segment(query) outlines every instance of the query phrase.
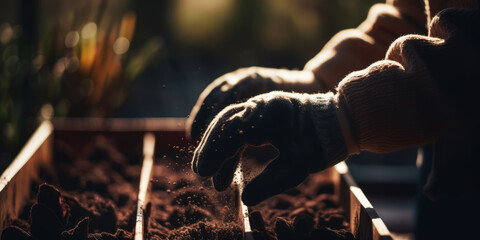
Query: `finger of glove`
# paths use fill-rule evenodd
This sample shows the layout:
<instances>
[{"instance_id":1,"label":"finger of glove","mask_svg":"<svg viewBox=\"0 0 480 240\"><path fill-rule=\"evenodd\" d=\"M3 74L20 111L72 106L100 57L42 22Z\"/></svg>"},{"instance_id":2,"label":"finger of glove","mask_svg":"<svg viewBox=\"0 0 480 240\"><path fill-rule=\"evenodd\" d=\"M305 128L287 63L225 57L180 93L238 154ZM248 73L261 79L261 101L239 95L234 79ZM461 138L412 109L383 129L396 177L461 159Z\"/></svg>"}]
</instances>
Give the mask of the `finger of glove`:
<instances>
[{"instance_id":1,"label":"finger of glove","mask_svg":"<svg viewBox=\"0 0 480 240\"><path fill-rule=\"evenodd\" d=\"M202 133L207 127L209 123L216 113L213 112L217 104L223 102L221 99L222 93L220 89L226 83L222 82L223 83L213 83L210 85L203 91L194 107L193 108L189 117L187 120L187 134L191 140L197 140L201 138Z\"/></svg>"},{"instance_id":2,"label":"finger of glove","mask_svg":"<svg viewBox=\"0 0 480 240\"><path fill-rule=\"evenodd\" d=\"M272 86L268 87L264 84L273 82L267 77L262 77L258 74L252 74L258 72L258 68L249 68L247 69L240 69L234 72L227 73L216 80L204 90L193 110L191 116L187 121L187 128L191 126L189 131L186 131L191 138L197 140L201 137L202 129L206 129L209 123L215 116L219 112L229 105L245 101L247 99L256 95L273 90ZM222 88L227 87L225 90Z\"/></svg>"},{"instance_id":3,"label":"finger of glove","mask_svg":"<svg viewBox=\"0 0 480 240\"><path fill-rule=\"evenodd\" d=\"M224 75L220 78L221 84L212 90L202 102L198 111L195 115L196 116L192 123L192 132L191 136L197 139L201 137L201 129L206 129L215 116L226 107L230 105L242 102L253 96L257 95L263 91L254 86L255 80L244 76L244 72L235 73L235 72ZM228 86L227 78L233 78L237 80L233 86L227 88L227 90L221 89Z\"/></svg>"},{"instance_id":4,"label":"finger of glove","mask_svg":"<svg viewBox=\"0 0 480 240\"><path fill-rule=\"evenodd\" d=\"M212 141L216 141L215 138L216 135L212 135L212 131L216 132L214 129L219 127L215 126L220 123L228 120L233 115L241 111L244 108L240 106L232 106L224 110L223 113L218 115L210 124L205 133L199 144L195 150L192 160L192 170L196 173L200 174L198 167L200 161L207 161L207 168L213 168L213 170L208 172L210 173L208 174L205 173L205 176L210 176L217 171L218 167L215 167L215 164L208 164L212 159L205 159L205 152L213 151L208 143ZM213 149L214 152L218 152L218 149ZM222 162L218 162L218 165L221 165Z\"/></svg>"},{"instance_id":5,"label":"finger of glove","mask_svg":"<svg viewBox=\"0 0 480 240\"><path fill-rule=\"evenodd\" d=\"M242 194L242 201L248 206L253 206L268 198L281 193L300 184L309 174L305 171L298 168L290 161L286 159L282 159L280 155L279 157L268 165L261 174L260 174L253 179L246 185Z\"/></svg>"},{"instance_id":6,"label":"finger of glove","mask_svg":"<svg viewBox=\"0 0 480 240\"><path fill-rule=\"evenodd\" d=\"M223 191L227 189L233 181L234 173L237 167L240 160L241 155L241 151L239 150L233 157L226 160L225 160L223 164L218 171L214 174L212 179L214 187L217 191Z\"/></svg>"},{"instance_id":7,"label":"finger of glove","mask_svg":"<svg viewBox=\"0 0 480 240\"><path fill-rule=\"evenodd\" d=\"M251 102L248 102L229 106L217 115L210 125L194 155L197 173L203 176L212 176L220 167L225 160L235 155L239 148L247 144L251 144L255 145L266 141L266 135L263 128L250 128L260 121L258 112L257 114L256 104Z\"/></svg>"},{"instance_id":8,"label":"finger of glove","mask_svg":"<svg viewBox=\"0 0 480 240\"><path fill-rule=\"evenodd\" d=\"M220 112L227 107L232 104L238 103L237 99L234 94L230 91L225 92L219 93L217 98L215 99L211 99L212 103L206 102L206 106L207 105L213 106L209 109L208 115L203 116L202 115L203 119L201 119L201 124L205 124L200 128L207 129L209 124L216 116Z\"/></svg>"}]
</instances>

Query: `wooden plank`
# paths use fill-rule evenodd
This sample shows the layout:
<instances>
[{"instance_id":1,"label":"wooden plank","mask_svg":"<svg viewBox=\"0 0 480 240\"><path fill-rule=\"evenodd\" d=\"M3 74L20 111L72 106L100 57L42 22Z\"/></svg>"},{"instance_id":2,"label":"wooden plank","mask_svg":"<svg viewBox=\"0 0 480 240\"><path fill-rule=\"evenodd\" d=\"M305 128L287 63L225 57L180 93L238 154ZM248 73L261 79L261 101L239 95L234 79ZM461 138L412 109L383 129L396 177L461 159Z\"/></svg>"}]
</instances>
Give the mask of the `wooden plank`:
<instances>
[{"instance_id":1,"label":"wooden plank","mask_svg":"<svg viewBox=\"0 0 480 240\"><path fill-rule=\"evenodd\" d=\"M143 153L144 157L141 172L139 188L137 204L136 222L134 232L134 240L144 240L145 229L144 229L146 221L144 211L149 200L150 191L149 189L154 160L155 142L155 137L152 133L148 133L144 135L143 144Z\"/></svg>"},{"instance_id":2,"label":"wooden plank","mask_svg":"<svg viewBox=\"0 0 480 240\"><path fill-rule=\"evenodd\" d=\"M366 197L363 192L356 184L350 176L350 180L346 180L351 182L349 186L350 194L350 211L349 209L350 217L350 223L351 231L356 238L360 240L392 240L391 234L385 225L383 221L378 215L373 207Z\"/></svg>"},{"instance_id":3,"label":"wooden plank","mask_svg":"<svg viewBox=\"0 0 480 240\"><path fill-rule=\"evenodd\" d=\"M156 139L155 144L155 149L162 149L162 154L174 153L178 152L178 148L188 149L190 144L185 137L185 118L112 118L108 119L98 118L56 118L52 120L55 128L55 139L64 140L76 145L80 145L90 142L97 135L103 135L115 140L115 144L121 148L136 148L140 149L144 134L148 132L154 134Z\"/></svg>"},{"instance_id":4,"label":"wooden plank","mask_svg":"<svg viewBox=\"0 0 480 240\"><path fill-rule=\"evenodd\" d=\"M0 178L0 233L8 224L7 219L18 216L18 215L25 205L26 201L30 198L31 181L38 178L39 169L42 165L49 164L52 158L52 136L53 126L51 122L45 120L36 130L16 157L9 166L2 174Z\"/></svg>"},{"instance_id":5,"label":"wooden plank","mask_svg":"<svg viewBox=\"0 0 480 240\"><path fill-rule=\"evenodd\" d=\"M238 166L234 174L234 185L235 185L237 189L236 194L236 203L238 208L239 216L239 220L242 221L243 231L243 236L244 240L254 240L253 233L250 224L248 207L242 202L241 197L244 187L244 178L242 168L242 162L240 161Z\"/></svg>"},{"instance_id":6,"label":"wooden plank","mask_svg":"<svg viewBox=\"0 0 480 240\"><path fill-rule=\"evenodd\" d=\"M333 169L337 176L335 178L335 193L338 197L340 206L345 210L347 220L350 219L350 186L355 184L351 175L350 174L348 167L345 162L342 161L334 166Z\"/></svg>"},{"instance_id":7,"label":"wooden plank","mask_svg":"<svg viewBox=\"0 0 480 240\"><path fill-rule=\"evenodd\" d=\"M358 240L391 240L392 238L390 233L383 221L378 215L373 207L361 189L360 189L350 173L347 165L345 162L341 162L334 166L334 169L337 174L339 179L335 181L335 191L339 198L340 204L345 210L347 219L349 219L350 226L350 230Z\"/></svg>"},{"instance_id":8,"label":"wooden plank","mask_svg":"<svg viewBox=\"0 0 480 240\"><path fill-rule=\"evenodd\" d=\"M184 132L185 128L185 118L55 118L52 120L56 131L64 131L68 130L81 131L92 131L101 132L105 131L118 132L154 132L179 131Z\"/></svg>"}]
</instances>

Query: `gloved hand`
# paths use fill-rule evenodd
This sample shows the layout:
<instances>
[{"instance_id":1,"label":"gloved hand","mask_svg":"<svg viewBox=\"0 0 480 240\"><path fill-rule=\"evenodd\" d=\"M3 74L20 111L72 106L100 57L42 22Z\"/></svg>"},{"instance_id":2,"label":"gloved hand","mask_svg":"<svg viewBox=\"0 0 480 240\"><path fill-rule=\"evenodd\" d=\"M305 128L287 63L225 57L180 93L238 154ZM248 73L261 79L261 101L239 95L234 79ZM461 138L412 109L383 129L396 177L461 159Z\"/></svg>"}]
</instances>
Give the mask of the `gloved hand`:
<instances>
[{"instance_id":1,"label":"gloved hand","mask_svg":"<svg viewBox=\"0 0 480 240\"><path fill-rule=\"evenodd\" d=\"M238 153L247 145L256 145L271 144L279 150L279 156L267 165L264 171L254 178L245 186L242 196L243 202L247 205L254 205L269 197L280 193L301 183L310 173L319 171L331 166L347 158L347 147L336 112L336 101L333 93L321 94L306 94L279 92L272 92L254 97L243 103L231 105L220 112L211 122L193 156L192 167L195 172L202 176L213 176L213 180L216 190L221 190L231 183L235 169L238 164Z\"/></svg>"},{"instance_id":2,"label":"gloved hand","mask_svg":"<svg viewBox=\"0 0 480 240\"><path fill-rule=\"evenodd\" d=\"M314 93L320 91L320 85L319 81L315 79L311 71L298 71L282 69L278 69L254 67L241 69L224 75L214 81L203 91L192 110L186 124L187 136L192 139L197 140L201 137L201 135L215 115L227 106L231 104L242 102L254 96L276 90Z\"/></svg>"}]
</instances>

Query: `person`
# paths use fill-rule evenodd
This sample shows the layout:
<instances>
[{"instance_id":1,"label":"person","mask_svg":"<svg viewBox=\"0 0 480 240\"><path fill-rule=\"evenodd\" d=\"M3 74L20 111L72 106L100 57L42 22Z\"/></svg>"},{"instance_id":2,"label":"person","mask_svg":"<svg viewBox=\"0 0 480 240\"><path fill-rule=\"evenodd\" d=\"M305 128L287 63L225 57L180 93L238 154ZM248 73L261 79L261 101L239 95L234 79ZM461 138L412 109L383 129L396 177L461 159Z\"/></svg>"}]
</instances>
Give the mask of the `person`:
<instances>
[{"instance_id":1,"label":"person","mask_svg":"<svg viewBox=\"0 0 480 240\"><path fill-rule=\"evenodd\" d=\"M480 177L478 173L479 119L478 114L480 83L480 24L479 0L389 0L385 3L372 6L365 21L356 28L339 32L299 71L253 67L225 74L213 82L202 92L187 121L187 135L193 140L199 141L192 160L192 170L202 176L211 176L216 190L222 190L228 187L245 146L271 144L279 151L278 157L270 162L264 170L246 185L242 194L242 201L247 205L254 205L301 183L309 174L323 170L360 152L389 153L415 146L423 147L425 153L422 197L418 207L416 239L454 239L474 237L480 198Z\"/></svg>"}]
</instances>

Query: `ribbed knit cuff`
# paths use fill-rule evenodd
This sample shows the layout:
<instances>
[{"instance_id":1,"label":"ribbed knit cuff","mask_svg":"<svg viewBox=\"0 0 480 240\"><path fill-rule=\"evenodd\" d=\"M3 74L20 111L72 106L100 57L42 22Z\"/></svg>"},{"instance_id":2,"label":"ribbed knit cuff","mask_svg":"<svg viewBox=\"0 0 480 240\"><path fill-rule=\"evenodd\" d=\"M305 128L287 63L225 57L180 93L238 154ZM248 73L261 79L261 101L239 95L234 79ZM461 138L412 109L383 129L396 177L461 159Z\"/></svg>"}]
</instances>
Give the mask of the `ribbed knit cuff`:
<instances>
[{"instance_id":1,"label":"ribbed knit cuff","mask_svg":"<svg viewBox=\"0 0 480 240\"><path fill-rule=\"evenodd\" d=\"M344 138L339 121L336 114L335 105L335 99L333 93L330 92L325 94L319 94L311 95L311 116L315 131L316 131L316 135L323 151L323 161L319 159L323 166L317 166L324 169L332 166L341 161L345 160L348 156L348 151L345 139Z\"/></svg>"}]
</instances>

